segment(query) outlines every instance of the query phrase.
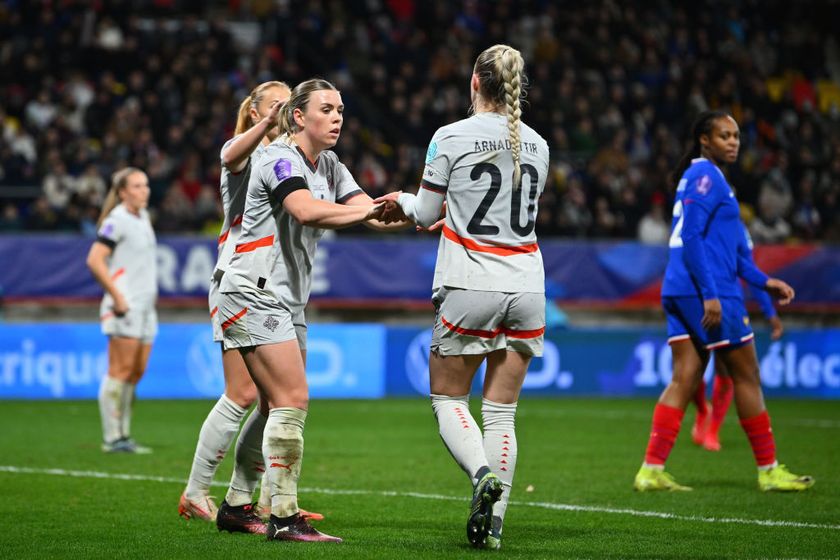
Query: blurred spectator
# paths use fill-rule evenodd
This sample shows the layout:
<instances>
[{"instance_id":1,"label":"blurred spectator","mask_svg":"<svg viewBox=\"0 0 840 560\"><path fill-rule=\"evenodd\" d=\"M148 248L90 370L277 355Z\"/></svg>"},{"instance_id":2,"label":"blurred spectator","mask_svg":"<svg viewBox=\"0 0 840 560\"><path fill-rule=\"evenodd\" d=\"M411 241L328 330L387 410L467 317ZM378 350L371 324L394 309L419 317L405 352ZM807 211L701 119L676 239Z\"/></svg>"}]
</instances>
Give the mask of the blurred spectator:
<instances>
[{"instance_id":1,"label":"blurred spectator","mask_svg":"<svg viewBox=\"0 0 840 560\"><path fill-rule=\"evenodd\" d=\"M67 207L71 199L76 193L76 179L68 174L64 164L59 161L53 165L51 169L43 179L42 190L45 198L50 207L55 211L60 212L64 211Z\"/></svg>"},{"instance_id":2,"label":"blurred spectator","mask_svg":"<svg viewBox=\"0 0 840 560\"><path fill-rule=\"evenodd\" d=\"M639 222L638 229L638 240L643 243L654 245L667 245L670 234L670 224L665 220L664 203L664 196L660 193L655 193L651 200L651 205L649 209Z\"/></svg>"},{"instance_id":3,"label":"blurred spectator","mask_svg":"<svg viewBox=\"0 0 840 560\"><path fill-rule=\"evenodd\" d=\"M37 199L25 214L24 227L90 227L89 206L101 199L103 183L119 166L134 165L147 169L152 190L151 209L165 231L186 231L211 224L218 202L202 186L218 184L220 145L233 132L235 109L255 82L278 78L293 84L317 74L335 82L342 91L346 125L336 150L373 196L396 188L417 189L429 138L437 128L467 115L462 84L470 75L475 54L492 42L507 42L524 51L530 87L523 108L526 120L550 143L553 169L564 172L547 184L537 223L542 234L639 238L643 229L656 238L660 214L668 222L667 204L651 194L673 191L671 172L691 120L707 107L730 111L742 127L742 156L728 171L742 202L758 209L751 226L758 242L790 239L840 240L837 206L840 195L840 44L835 38L836 4L829 2L798 3L749 0L722 7L718 1L637 3L596 0L578 8L550 2L445 2L248 2L210 3L133 0L129 18L122 2L17 2L5 21L0 84L0 186L41 188L46 202L59 210L53 217Z\"/></svg>"},{"instance_id":4,"label":"blurred spectator","mask_svg":"<svg viewBox=\"0 0 840 560\"><path fill-rule=\"evenodd\" d=\"M15 204L7 203L3 207L0 213L0 231L18 231L23 229L24 223L20 215L19 209Z\"/></svg>"}]
</instances>

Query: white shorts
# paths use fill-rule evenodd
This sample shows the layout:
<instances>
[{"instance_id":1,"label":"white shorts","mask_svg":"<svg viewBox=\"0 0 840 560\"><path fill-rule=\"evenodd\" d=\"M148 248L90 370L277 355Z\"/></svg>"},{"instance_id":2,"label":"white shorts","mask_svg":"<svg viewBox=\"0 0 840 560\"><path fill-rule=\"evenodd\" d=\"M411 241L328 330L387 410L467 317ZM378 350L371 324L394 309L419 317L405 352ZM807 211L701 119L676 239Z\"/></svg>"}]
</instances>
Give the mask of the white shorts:
<instances>
[{"instance_id":1,"label":"white shorts","mask_svg":"<svg viewBox=\"0 0 840 560\"><path fill-rule=\"evenodd\" d=\"M434 293L432 300L436 310L436 316L431 345L431 350L441 356L486 354L498 350L514 351L533 356L542 356L545 326L545 295L541 293L516 293L481 291L442 287Z\"/></svg>"},{"instance_id":2,"label":"white shorts","mask_svg":"<svg viewBox=\"0 0 840 560\"><path fill-rule=\"evenodd\" d=\"M219 304L220 298L219 283L215 278L211 278L208 294L208 303L213 334L213 340L216 342L223 342L223 334L221 328L221 323L219 319Z\"/></svg>"},{"instance_id":3,"label":"white shorts","mask_svg":"<svg viewBox=\"0 0 840 560\"><path fill-rule=\"evenodd\" d=\"M302 350L306 350L307 328L303 311L293 314L289 310L274 301L268 301L253 294L243 293L221 293L219 299L219 308L218 315L225 349L257 346L288 341L297 339L299 346Z\"/></svg>"},{"instance_id":4,"label":"white shorts","mask_svg":"<svg viewBox=\"0 0 840 560\"><path fill-rule=\"evenodd\" d=\"M112 311L105 312L101 317L102 332L106 335L120 337L139 339L146 344L150 344L154 341L158 328L158 321L155 307L141 308L135 308L129 307L128 313L118 318Z\"/></svg>"}]
</instances>

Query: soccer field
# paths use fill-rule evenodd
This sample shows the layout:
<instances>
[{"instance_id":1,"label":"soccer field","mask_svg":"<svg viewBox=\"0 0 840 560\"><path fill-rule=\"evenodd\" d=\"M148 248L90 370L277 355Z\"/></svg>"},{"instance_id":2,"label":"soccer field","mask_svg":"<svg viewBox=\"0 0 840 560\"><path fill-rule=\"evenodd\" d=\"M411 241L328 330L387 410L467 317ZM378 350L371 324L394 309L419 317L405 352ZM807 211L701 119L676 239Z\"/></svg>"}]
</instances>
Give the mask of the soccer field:
<instances>
[{"instance_id":1,"label":"soccer field","mask_svg":"<svg viewBox=\"0 0 840 560\"><path fill-rule=\"evenodd\" d=\"M521 401L518 416L519 462L500 552L471 550L465 537L469 484L440 442L430 406L424 399L367 401L312 401L306 432L306 452L300 488L300 505L327 516L317 526L346 540L341 544L268 543L261 536L221 534L210 524L179 519L176 505L190 466L199 426L212 404L207 401L138 401L134 417L136 439L155 448L152 456L105 455L99 451L99 418L96 402L3 402L0 406L0 496L0 557L5 558L299 558L460 558L488 554L513 558L837 558L840 550L840 405L827 401L778 401L769 403L780 456L795 472L815 475L818 484L809 492L794 495L762 494L757 489L751 451L732 411L721 433L723 450L714 454L692 446L685 428L668 465L679 481L695 487L694 493L636 494L631 486L648 438L652 400L561 399ZM215 494L221 502L232 464L229 456L218 473Z\"/></svg>"}]
</instances>

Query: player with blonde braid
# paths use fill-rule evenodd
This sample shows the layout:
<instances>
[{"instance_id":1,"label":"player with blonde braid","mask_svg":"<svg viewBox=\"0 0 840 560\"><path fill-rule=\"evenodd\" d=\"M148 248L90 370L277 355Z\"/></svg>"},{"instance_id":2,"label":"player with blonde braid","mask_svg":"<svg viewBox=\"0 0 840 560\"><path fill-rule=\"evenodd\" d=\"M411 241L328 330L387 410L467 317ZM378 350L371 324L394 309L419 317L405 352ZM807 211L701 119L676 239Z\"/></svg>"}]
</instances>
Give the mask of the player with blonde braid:
<instances>
[{"instance_id":1,"label":"player with blonde braid","mask_svg":"<svg viewBox=\"0 0 840 560\"><path fill-rule=\"evenodd\" d=\"M472 116L437 130L429 146L419 194L392 193L376 201L397 200L406 216L425 228L436 222L445 201L447 210L439 246L432 300L437 310L430 355L431 399L441 437L450 453L472 481L473 499L467 525L468 540L478 548L499 548L504 519L517 459L515 416L518 398L531 357L542 355L545 321L544 268L534 229L538 198L547 179L549 156L547 142L521 120L524 61L518 51L507 45L493 45L478 56L471 79ZM487 359L482 406L483 433L469 412L469 392L476 370Z\"/></svg>"},{"instance_id":2,"label":"player with blonde braid","mask_svg":"<svg viewBox=\"0 0 840 560\"><path fill-rule=\"evenodd\" d=\"M521 176L520 159L521 149L520 138L521 102L522 80L524 61L517 51L513 49L506 49L497 59L503 81L505 106L506 108L512 156L514 164L513 189L521 189Z\"/></svg>"}]
</instances>

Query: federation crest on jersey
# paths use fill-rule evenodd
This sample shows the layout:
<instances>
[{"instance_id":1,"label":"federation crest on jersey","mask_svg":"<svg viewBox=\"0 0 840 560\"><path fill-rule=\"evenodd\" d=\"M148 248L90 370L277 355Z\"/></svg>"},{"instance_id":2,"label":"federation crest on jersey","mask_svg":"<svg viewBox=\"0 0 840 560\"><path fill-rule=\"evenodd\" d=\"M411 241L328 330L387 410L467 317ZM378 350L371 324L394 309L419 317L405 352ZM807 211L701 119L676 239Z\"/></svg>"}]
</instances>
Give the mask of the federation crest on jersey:
<instances>
[{"instance_id":1,"label":"federation crest on jersey","mask_svg":"<svg viewBox=\"0 0 840 560\"><path fill-rule=\"evenodd\" d=\"M696 187L697 192L702 195L706 195L710 190L712 184L709 176L705 175L698 179Z\"/></svg>"},{"instance_id":2,"label":"federation crest on jersey","mask_svg":"<svg viewBox=\"0 0 840 560\"><path fill-rule=\"evenodd\" d=\"M278 181L282 181L292 176L292 164L290 160L281 158L276 161L273 167L274 173Z\"/></svg>"},{"instance_id":3,"label":"federation crest on jersey","mask_svg":"<svg viewBox=\"0 0 840 560\"><path fill-rule=\"evenodd\" d=\"M428 148L425 161L426 164L430 163L433 160L437 153L437 142L431 142Z\"/></svg>"},{"instance_id":4,"label":"federation crest on jersey","mask_svg":"<svg viewBox=\"0 0 840 560\"><path fill-rule=\"evenodd\" d=\"M269 315L266 319L263 324L264 327L273 332L277 327L279 325L279 321L273 316Z\"/></svg>"}]
</instances>

